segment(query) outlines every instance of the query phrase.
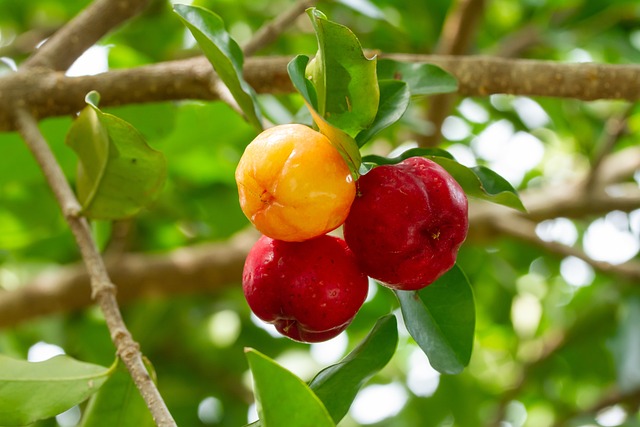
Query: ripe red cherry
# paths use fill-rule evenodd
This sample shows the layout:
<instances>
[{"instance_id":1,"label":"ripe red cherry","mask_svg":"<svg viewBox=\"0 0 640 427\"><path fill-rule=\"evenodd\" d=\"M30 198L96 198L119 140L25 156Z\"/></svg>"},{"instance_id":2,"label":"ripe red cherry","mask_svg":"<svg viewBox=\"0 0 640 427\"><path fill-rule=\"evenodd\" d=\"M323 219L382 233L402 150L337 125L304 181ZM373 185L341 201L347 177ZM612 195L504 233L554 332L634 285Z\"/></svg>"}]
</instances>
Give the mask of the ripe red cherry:
<instances>
[{"instance_id":1,"label":"ripe red cherry","mask_svg":"<svg viewBox=\"0 0 640 427\"><path fill-rule=\"evenodd\" d=\"M285 242L262 236L248 254L243 271L243 290L247 301L254 314L264 321L273 324L280 333L296 341L309 342L318 342L327 340L336 336L348 326L364 302L368 291L368 278L360 269L351 251L341 238L324 235L319 237L301 242Z\"/></svg>"},{"instance_id":2,"label":"ripe red cherry","mask_svg":"<svg viewBox=\"0 0 640 427\"><path fill-rule=\"evenodd\" d=\"M420 289L432 283L454 265L459 248L465 239L468 231L468 201L461 187L449 173L433 161L419 157L412 157L394 165L382 165L374 168L358 180L358 193L344 226L344 235L347 243L352 250L365 273L391 288L401 290L413 290Z\"/></svg>"}]
</instances>

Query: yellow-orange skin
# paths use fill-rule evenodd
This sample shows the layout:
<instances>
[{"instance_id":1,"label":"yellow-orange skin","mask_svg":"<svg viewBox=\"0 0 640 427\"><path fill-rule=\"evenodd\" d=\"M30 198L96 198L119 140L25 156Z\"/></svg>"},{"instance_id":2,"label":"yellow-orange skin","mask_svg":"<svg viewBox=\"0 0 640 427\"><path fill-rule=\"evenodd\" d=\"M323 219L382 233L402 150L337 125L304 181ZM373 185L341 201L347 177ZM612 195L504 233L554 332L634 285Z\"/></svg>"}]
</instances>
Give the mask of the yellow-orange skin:
<instances>
[{"instance_id":1,"label":"yellow-orange skin","mask_svg":"<svg viewBox=\"0 0 640 427\"><path fill-rule=\"evenodd\" d=\"M262 132L248 145L237 167L235 176L238 187L240 204L244 213L260 232L273 239L288 241L303 241L326 233L340 226L345 220L355 196L355 184L344 160L326 137L306 126L298 124L288 124L273 127Z\"/></svg>"}]
</instances>

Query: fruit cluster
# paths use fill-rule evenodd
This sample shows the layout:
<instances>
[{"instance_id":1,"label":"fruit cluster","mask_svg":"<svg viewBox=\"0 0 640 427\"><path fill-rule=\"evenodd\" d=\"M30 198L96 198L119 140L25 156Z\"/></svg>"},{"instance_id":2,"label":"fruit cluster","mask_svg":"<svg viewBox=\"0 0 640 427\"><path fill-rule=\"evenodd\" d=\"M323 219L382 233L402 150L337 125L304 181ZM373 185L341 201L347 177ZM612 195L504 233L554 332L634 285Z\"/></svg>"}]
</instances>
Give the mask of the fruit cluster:
<instances>
[{"instance_id":1,"label":"fruit cluster","mask_svg":"<svg viewBox=\"0 0 640 427\"><path fill-rule=\"evenodd\" d=\"M279 332L295 340L306 342L325 341L339 334L348 326L366 299L368 288L368 276L391 288L399 290L416 290L429 285L453 266L460 246L466 237L468 226L467 199L459 184L439 165L425 158L413 157L394 165L377 166L355 181L342 157L325 136L303 125L292 124L273 127L261 133L247 147L236 170L240 204L244 213L263 235L248 254L243 273L243 290L250 308L262 320L274 324ZM344 239L325 234L343 225Z\"/></svg>"}]
</instances>

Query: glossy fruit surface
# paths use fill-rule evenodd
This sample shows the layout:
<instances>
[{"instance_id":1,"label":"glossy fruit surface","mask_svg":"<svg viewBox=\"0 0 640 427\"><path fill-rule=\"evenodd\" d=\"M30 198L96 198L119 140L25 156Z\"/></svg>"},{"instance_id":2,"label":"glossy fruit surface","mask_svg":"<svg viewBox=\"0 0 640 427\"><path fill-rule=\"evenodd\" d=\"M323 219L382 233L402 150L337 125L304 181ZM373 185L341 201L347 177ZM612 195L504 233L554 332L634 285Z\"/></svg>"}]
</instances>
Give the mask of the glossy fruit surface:
<instances>
[{"instance_id":1,"label":"glossy fruit surface","mask_svg":"<svg viewBox=\"0 0 640 427\"><path fill-rule=\"evenodd\" d=\"M415 290L429 285L454 265L459 248L465 239L468 231L468 201L462 189L449 173L433 161L420 157L412 157L394 165L382 165L374 168L358 180L358 194L351 208L351 212L344 225L344 236L365 273L392 288L403 290Z\"/></svg>"},{"instance_id":2,"label":"glossy fruit surface","mask_svg":"<svg viewBox=\"0 0 640 427\"><path fill-rule=\"evenodd\" d=\"M355 195L355 184L344 160L326 137L306 126L297 124L275 126L266 130L256 137L247 147L237 167L235 176L238 187L240 204L244 213L261 233L275 239L289 241L303 241L323 234L340 226L346 218Z\"/></svg>"},{"instance_id":3,"label":"glossy fruit surface","mask_svg":"<svg viewBox=\"0 0 640 427\"><path fill-rule=\"evenodd\" d=\"M324 235L304 242L285 242L262 236L248 254L243 271L243 290L247 301L254 314L265 322L274 324L279 332L297 341L310 342L324 341L336 336L347 327L362 305L366 297L368 289L368 280L365 274L361 272L352 253L343 240L332 236Z\"/></svg>"}]
</instances>

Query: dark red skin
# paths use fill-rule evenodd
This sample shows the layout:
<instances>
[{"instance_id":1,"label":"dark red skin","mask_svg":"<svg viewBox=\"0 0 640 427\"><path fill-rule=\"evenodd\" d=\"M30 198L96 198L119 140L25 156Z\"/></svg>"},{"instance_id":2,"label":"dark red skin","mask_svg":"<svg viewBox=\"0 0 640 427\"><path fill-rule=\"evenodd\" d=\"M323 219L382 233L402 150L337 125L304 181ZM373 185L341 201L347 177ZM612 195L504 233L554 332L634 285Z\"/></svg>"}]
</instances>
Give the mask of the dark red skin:
<instances>
[{"instance_id":1,"label":"dark red skin","mask_svg":"<svg viewBox=\"0 0 640 427\"><path fill-rule=\"evenodd\" d=\"M377 166L359 179L357 195L344 226L344 235L347 243L354 253L365 273L391 288L401 290L418 290L432 283L454 265L459 248L467 236L468 226L468 201L461 187L449 173L433 161L420 157L412 157L394 165Z\"/></svg>"},{"instance_id":2,"label":"dark red skin","mask_svg":"<svg viewBox=\"0 0 640 427\"><path fill-rule=\"evenodd\" d=\"M368 278L360 269L353 254L342 239L332 236L325 235L302 242L285 242L262 236L248 254L243 271L243 290L248 304L257 317L266 322L274 324L280 333L294 340L304 342L318 342L325 341L336 336L348 326L366 299L368 288Z\"/></svg>"}]
</instances>

